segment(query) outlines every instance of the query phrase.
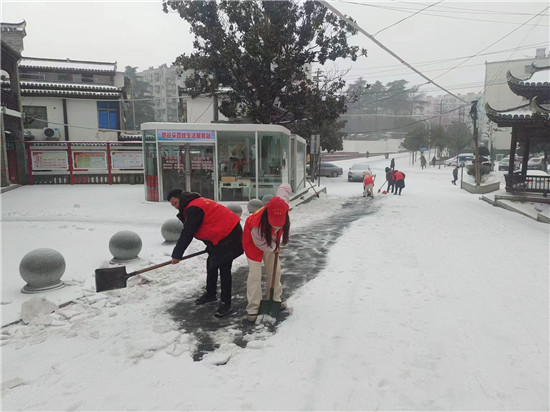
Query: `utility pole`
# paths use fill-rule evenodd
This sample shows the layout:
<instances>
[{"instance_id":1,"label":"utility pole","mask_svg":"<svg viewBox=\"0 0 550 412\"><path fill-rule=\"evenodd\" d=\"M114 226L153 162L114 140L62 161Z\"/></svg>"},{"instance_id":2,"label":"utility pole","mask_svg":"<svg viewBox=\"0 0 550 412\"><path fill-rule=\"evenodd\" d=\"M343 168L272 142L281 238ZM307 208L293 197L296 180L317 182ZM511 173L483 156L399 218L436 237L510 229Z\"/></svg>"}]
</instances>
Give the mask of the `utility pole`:
<instances>
[{"instance_id":1,"label":"utility pole","mask_svg":"<svg viewBox=\"0 0 550 412\"><path fill-rule=\"evenodd\" d=\"M476 187L480 187L480 172L479 153L478 128L477 123L478 117L477 110L477 106L478 100L474 100L471 105L470 116L473 122L473 131L474 149L474 153L475 157L474 162L475 171Z\"/></svg>"}]
</instances>

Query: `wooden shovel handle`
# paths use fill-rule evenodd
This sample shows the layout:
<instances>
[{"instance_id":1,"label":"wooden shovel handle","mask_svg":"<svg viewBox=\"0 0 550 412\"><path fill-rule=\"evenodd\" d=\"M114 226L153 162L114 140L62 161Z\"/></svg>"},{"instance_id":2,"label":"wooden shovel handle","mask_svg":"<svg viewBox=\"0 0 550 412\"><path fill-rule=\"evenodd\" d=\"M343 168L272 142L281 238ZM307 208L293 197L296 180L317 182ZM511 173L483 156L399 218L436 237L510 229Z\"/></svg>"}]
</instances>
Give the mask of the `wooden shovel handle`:
<instances>
[{"instance_id":1,"label":"wooden shovel handle","mask_svg":"<svg viewBox=\"0 0 550 412\"><path fill-rule=\"evenodd\" d=\"M172 260L171 260L149 267L133 272L131 275L136 275L149 271L165 266L166 266L172 263ZM191 254L185 256L181 259L179 260L184 260L203 254L207 252L206 248L205 250Z\"/></svg>"}]
</instances>

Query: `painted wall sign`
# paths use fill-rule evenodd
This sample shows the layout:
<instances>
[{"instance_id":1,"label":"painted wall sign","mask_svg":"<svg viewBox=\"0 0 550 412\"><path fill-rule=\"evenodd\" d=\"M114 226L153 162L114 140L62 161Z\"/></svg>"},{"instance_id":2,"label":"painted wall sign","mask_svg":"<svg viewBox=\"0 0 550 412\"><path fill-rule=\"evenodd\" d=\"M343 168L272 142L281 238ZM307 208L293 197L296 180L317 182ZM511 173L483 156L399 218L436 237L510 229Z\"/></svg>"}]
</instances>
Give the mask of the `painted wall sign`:
<instances>
[{"instance_id":1,"label":"painted wall sign","mask_svg":"<svg viewBox=\"0 0 550 412\"><path fill-rule=\"evenodd\" d=\"M68 159L67 152L63 151L31 151L32 167L33 170L68 170Z\"/></svg>"},{"instance_id":2,"label":"painted wall sign","mask_svg":"<svg viewBox=\"0 0 550 412\"><path fill-rule=\"evenodd\" d=\"M111 164L114 169L143 169L143 151L111 151Z\"/></svg>"},{"instance_id":3,"label":"painted wall sign","mask_svg":"<svg viewBox=\"0 0 550 412\"><path fill-rule=\"evenodd\" d=\"M201 142L215 142L215 132L207 130L157 130L157 137L159 141L178 141Z\"/></svg>"}]
</instances>

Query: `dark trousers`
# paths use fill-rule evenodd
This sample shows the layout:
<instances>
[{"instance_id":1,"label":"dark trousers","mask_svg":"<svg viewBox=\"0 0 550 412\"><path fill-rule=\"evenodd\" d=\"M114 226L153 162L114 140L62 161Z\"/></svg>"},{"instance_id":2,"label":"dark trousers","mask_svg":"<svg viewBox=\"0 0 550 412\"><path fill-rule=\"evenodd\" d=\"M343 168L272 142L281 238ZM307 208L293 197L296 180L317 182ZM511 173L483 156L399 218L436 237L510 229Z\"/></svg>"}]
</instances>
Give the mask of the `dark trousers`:
<instances>
[{"instance_id":1,"label":"dark trousers","mask_svg":"<svg viewBox=\"0 0 550 412\"><path fill-rule=\"evenodd\" d=\"M242 228L239 222L233 230L215 246L208 242L206 242L208 252L207 267L206 293L211 296L216 296L217 288L218 274L220 278L221 294L221 301L225 303L231 303L232 291L232 274L231 272L233 260L243 253L242 242Z\"/></svg>"},{"instance_id":2,"label":"dark trousers","mask_svg":"<svg viewBox=\"0 0 550 412\"><path fill-rule=\"evenodd\" d=\"M225 303L231 303L232 291L232 274L231 270L232 266L232 261L217 266L213 264L212 256L209 256L207 260L207 270L206 289L206 293L211 296L215 296L217 292L218 273L220 278L221 294L221 301Z\"/></svg>"}]
</instances>

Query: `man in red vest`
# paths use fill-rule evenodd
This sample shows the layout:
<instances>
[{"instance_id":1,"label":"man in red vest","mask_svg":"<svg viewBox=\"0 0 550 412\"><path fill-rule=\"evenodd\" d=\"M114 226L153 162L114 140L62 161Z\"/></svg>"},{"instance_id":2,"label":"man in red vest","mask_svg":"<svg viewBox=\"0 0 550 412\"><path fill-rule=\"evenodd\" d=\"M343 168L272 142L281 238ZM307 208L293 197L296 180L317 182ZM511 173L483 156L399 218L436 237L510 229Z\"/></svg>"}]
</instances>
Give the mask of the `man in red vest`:
<instances>
[{"instance_id":1,"label":"man in red vest","mask_svg":"<svg viewBox=\"0 0 550 412\"><path fill-rule=\"evenodd\" d=\"M186 192L176 189L168 194L167 199L174 208L178 209L177 217L183 223L184 227L171 255L173 264L178 264L193 238L203 241L208 252L206 290L204 294L195 300L196 305L217 301L217 284L219 272L221 287L221 296L220 303L215 313L215 317L224 317L233 311L231 304L232 290L232 278L231 269L233 260L243 254L242 241L242 229L239 216L223 205L209 199L201 197L198 193Z\"/></svg>"},{"instance_id":2,"label":"man in red vest","mask_svg":"<svg viewBox=\"0 0 550 412\"><path fill-rule=\"evenodd\" d=\"M404 178L405 180L405 174L399 170L395 170L393 173L393 177L395 181L395 188L394 195L401 194L402 189L405 187L405 183Z\"/></svg>"}]
</instances>

